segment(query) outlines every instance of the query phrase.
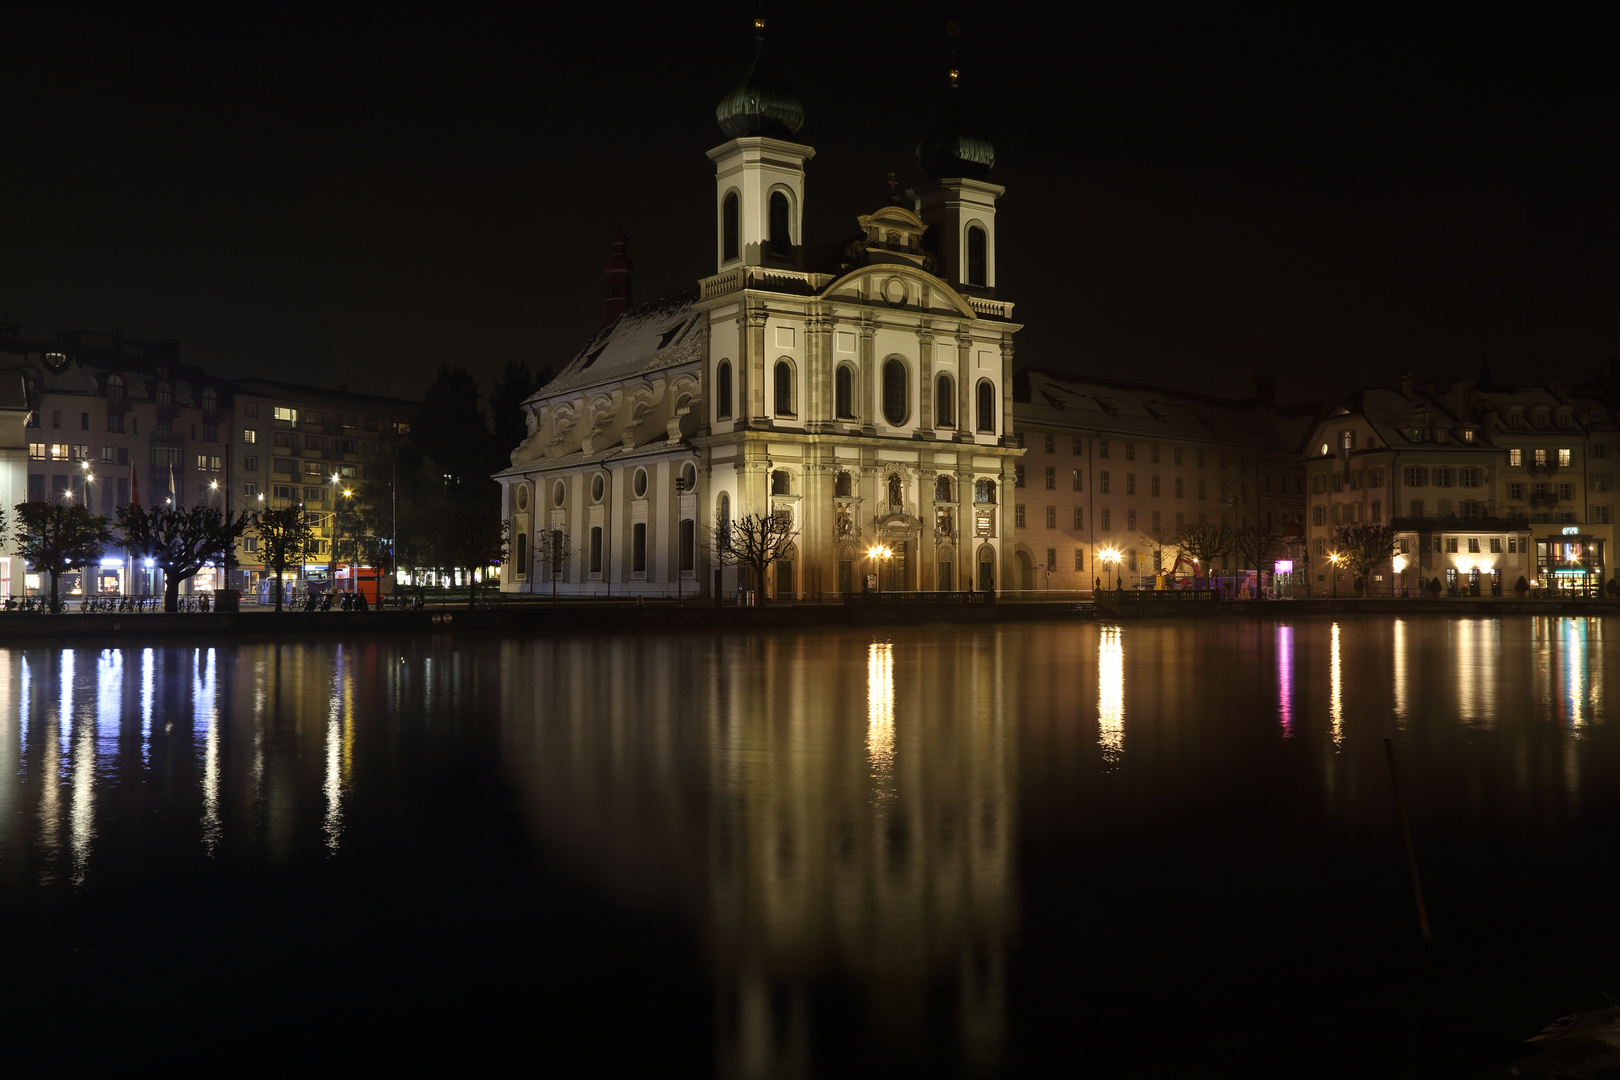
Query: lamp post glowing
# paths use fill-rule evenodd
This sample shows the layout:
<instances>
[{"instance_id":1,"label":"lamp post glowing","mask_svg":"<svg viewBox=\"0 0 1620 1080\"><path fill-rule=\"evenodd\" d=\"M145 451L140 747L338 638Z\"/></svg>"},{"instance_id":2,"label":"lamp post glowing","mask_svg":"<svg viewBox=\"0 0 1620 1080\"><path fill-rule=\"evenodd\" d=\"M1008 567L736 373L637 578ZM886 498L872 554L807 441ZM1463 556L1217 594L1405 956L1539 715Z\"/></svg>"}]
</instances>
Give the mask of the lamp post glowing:
<instances>
[{"instance_id":1,"label":"lamp post glowing","mask_svg":"<svg viewBox=\"0 0 1620 1080\"><path fill-rule=\"evenodd\" d=\"M1404 575L1407 565L1407 560L1405 555L1397 554L1392 558L1392 567L1400 585L1404 586ZM1396 596L1397 583L1392 581L1392 597Z\"/></svg>"},{"instance_id":2,"label":"lamp post glowing","mask_svg":"<svg viewBox=\"0 0 1620 1080\"><path fill-rule=\"evenodd\" d=\"M892 558L893 550L885 545L875 545L868 550L868 557L875 562L875 575L878 585L877 592L882 593L882 582L881 577L883 562Z\"/></svg>"},{"instance_id":3,"label":"lamp post glowing","mask_svg":"<svg viewBox=\"0 0 1620 1080\"><path fill-rule=\"evenodd\" d=\"M1340 561L1340 555L1336 551L1329 553L1328 558L1332 566L1333 588L1333 598L1337 598L1337 586L1338 568Z\"/></svg>"},{"instance_id":4,"label":"lamp post glowing","mask_svg":"<svg viewBox=\"0 0 1620 1080\"><path fill-rule=\"evenodd\" d=\"M1123 555L1116 549L1111 547L1103 549L1097 557L1111 568L1110 573L1116 577L1116 591L1122 587L1122 580L1119 576L1119 568Z\"/></svg>"}]
</instances>

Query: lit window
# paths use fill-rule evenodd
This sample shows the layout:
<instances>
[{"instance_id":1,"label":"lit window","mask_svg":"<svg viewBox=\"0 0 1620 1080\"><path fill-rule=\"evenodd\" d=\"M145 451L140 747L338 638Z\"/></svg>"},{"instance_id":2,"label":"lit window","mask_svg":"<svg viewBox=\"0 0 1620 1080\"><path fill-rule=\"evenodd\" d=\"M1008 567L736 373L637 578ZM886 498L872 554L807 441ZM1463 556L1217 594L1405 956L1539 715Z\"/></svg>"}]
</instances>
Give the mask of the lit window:
<instances>
[{"instance_id":1,"label":"lit window","mask_svg":"<svg viewBox=\"0 0 1620 1080\"><path fill-rule=\"evenodd\" d=\"M297 422L297 410L293 408L279 406L274 408L274 418L279 421L293 422Z\"/></svg>"},{"instance_id":2,"label":"lit window","mask_svg":"<svg viewBox=\"0 0 1620 1080\"><path fill-rule=\"evenodd\" d=\"M256 443L256 430L252 429L243 429L243 435L244 443L251 444Z\"/></svg>"}]
</instances>

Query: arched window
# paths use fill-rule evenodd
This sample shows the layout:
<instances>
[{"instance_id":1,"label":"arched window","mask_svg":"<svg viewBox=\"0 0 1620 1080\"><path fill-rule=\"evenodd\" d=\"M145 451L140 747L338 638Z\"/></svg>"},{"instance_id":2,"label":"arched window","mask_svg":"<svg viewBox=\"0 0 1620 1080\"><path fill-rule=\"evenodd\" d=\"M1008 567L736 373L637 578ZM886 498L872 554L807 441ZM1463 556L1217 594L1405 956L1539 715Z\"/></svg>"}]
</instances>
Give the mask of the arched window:
<instances>
[{"instance_id":1,"label":"arched window","mask_svg":"<svg viewBox=\"0 0 1620 1080\"><path fill-rule=\"evenodd\" d=\"M680 539L679 568L683 573L695 571L695 522L689 518L680 520Z\"/></svg>"},{"instance_id":2,"label":"arched window","mask_svg":"<svg viewBox=\"0 0 1620 1080\"><path fill-rule=\"evenodd\" d=\"M771 476L771 494L776 495L791 495L791 475L785 470L775 470Z\"/></svg>"},{"instance_id":3,"label":"arched window","mask_svg":"<svg viewBox=\"0 0 1620 1080\"><path fill-rule=\"evenodd\" d=\"M722 225L723 261L731 261L739 258L739 206L738 197L735 192L730 192L723 198Z\"/></svg>"},{"instance_id":4,"label":"arched window","mask_svg":"<svg viewBox=\"0 0 1620 1080\"><path fill-rule=\"evenodd\" d=\"M840 365L835 376L835 416L841 419L852 419L856 416L853 407L854 397L854 376L853 369L847 365Z\"/></svg>"},{"instance_id":5,"label":"arched window","mask_svg":"<svg viewBox=\"0 0 1620 1080\"><path fill-rule=\"evenodd\" d=\"M106 395L110 402L122 403L125 397L125 381L121 376L114 374L108 377L106 385Z\"/></svg>"},{"instance_id":6,"label":"arched window","mask_svg":"<svg viewBox=\"0 0 1620 1080\"><path fill-rule=\"evenodd\" d=\"M953 485L950 476L941 476L937 479L934 497L937 502L953 502Z\"/></svg>"},{"instance_id":7,"label":"arched window","mask_svg":"<svg viewBox=\"0 0 1620 1080\"><path fill-rule=\"evenodd\" d=\"M947 428L954 427L954 385L950 376L946 374L940 374L937 380L936 403L936 427Z\"/></svg>"},{"instance_id":8,"label":"arched window","mask_svg":"<svg viewBox=\"0 0 1620 1080\"><path fill-rule=\"evenodd\" d=\"M996 485L994 480L980 479L975 482L974 503L994 505L996 502Z\"/></svg>"},{"instance_id":9,"label":"arched window","mask_svg":"<svg viewBox=\"0 0 1620 1080\"><path fill-rule=\"evenodd\" d=\"M992 433L996 430L995 419L994 387L988 380L979 382L977 390L977 430L981 432L988 432Z\"/></svg>"},{"instance_id":10,"label":"arched window","mask_svg":"<svg viewBox=\"0 0 1620 1080\"><path fill-rule=\"evenodd\" d=\"M791 363L782 359L776 364L774 374L774 412L781 416L793 416L795 413L793 387L793 371Z\"/></svg>"},{"instance_id":11,"label":"arched window","mask_svg":"<svg viewBox=\"0 0 1620 1080\"><path fill-rule=\"evenodd\" d=\"M201 407L205 414L211 416L217 411L217 394L215 390L211 388L207 388L202 391L200 401Z\"/></svg>"},{"instance_id":12,"label":"arched window","mask_svg":"<svg viewBox=\"0 0 1620 1080\"><path fill-rule=\"evenodd\" d=\"M154 399L157 406L162 409L166 409L172 405L172 387L166 382L160 381L155 388Z\"/></svg>"},{"instance_id":13,"label":"arched window","mask_svg":"<svg viewBox=\"0 0 1620 1080\"><path fill-rule=\"evenodd\" d=\"M590 534L589 565L591 574L600 575L602 571L602 551L603 529L599 526L591 527Z\"/></svg>"},{"instance_id":14,"label":"arched window","mask_svg":"<svg viewBox=\"0 0 1620 1080\"><path fill-rule=\"evenodd\" d=\"M908 417L909 392L907 368L903 360L892 358L885 363L883 370L883 410L885 418L891 426L899 426L905 423Z\"/></svg>"},{"instance_id":15,"label":"arched window","mask_svg":"<svg viewBox=\"0 0 1620 1080\"><path fill-rule=\"evenodd\" d=\"M852 497L852 478L850 473L846 471L842 471L837 474L835 481L835 496L840 497Z\"/></svg>"},{"instance_id":16,"label":"arched window","mask_svg":"<svg viewBox=\"0 0 1620 1080\"><path fill-rule=\"evenodd\" d=\"M716 378L717 385L716 400L716 415L718 419L729 419L732 415L732 375L731 366L729 360L722 360L718 366Z\"/></svg>"},{"instance_id":17,"label":"arched window","mask_svg":"<svg viewBox=\"0 0 1620 1080\"><path fill-rule=\"evenodd\" d=\"M721 549L730 550L730 532L731 516L729 494L722 491L717 499L716 522L716 541Z\"/></svg>"},{"instance_id":18,"label":"arched window","mask_svg":"<svg viewBox=\"0 0 1620 1080\"><path fill-rule=\"evenodd\" d=\"M526 577L528 572L529 554L529 538L527 532L522 532L518 535L516 563L514 567L516 574Z\"/></svg>"},{"instance_id":19,"label":"arched window","mask_svg":"<svg viewBox=\"0 0 1620 1080\"><path fill-rule=\"evenodd\" d=\"M987 281L987 241L985 229L973 224L967 228L967 273L966 284L973 286L985 286Z\"/></svg>"},{"instance_id":20,"label":"arched window","mask_svg":"<svg viewBox=\"0 0 1620 1080\"><path fill-rule=\"evenodd\" d=\"M792 246L790 208L787 195L779 190L771 194L769 202L770 250L773 255L785 257L792 256Z\"/></svg>"}]
</instances>

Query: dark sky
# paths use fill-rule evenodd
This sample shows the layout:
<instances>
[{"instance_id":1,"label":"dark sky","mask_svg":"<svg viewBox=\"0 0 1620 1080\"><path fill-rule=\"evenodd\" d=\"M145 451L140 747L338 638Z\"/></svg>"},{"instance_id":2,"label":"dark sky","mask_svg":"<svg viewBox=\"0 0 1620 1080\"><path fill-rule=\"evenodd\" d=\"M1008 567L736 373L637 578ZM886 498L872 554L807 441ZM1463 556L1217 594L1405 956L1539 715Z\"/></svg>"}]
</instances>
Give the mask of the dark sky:
<instances>
[{"instance_id":1,"label":"dark sky","mask_svg":"<svg viewBox=\"0 0 1620 1080\"><path fill-rule=\"evenodd\" d=\"M600 323L607 242L619 222L630 237L638 300L678 290L712 270L713 107L750 62L753 7L612 15L630 5L583 5L560 14L475 7L168 9L131 5L120 15L64 10L12 19L4 78L0 308L17 321L181 340L185 358L227 374L259 374L415 396L441 363L467 364L486 386L508 357L561 367ZM1606 20L1530 5L1406 13L1326 5L1280 17L1225 13L1208 4L1051 8L977 5L960 14L964 107L997 145L1000 296L1018 302L1019 362L1246 395L1255 364L1273 364L1282 398L1335 398L1366 382L1474 374L1485 357L1499 381L1583 378L1620 353L1620 92ZM771 63L805 101L810 241L844 235L886 196L886 172L916 183L915 143L944 111L948 12L911 19L895 4L766 11Z\"/></svg>"}]
</instances>

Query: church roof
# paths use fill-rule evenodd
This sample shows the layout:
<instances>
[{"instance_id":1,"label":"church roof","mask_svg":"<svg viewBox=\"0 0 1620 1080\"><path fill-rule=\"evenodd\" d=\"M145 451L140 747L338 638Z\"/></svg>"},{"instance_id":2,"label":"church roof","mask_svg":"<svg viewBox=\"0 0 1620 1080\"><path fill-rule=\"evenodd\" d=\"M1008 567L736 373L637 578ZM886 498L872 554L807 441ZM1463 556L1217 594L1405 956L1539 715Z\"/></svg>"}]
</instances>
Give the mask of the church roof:
<instances>
[{"instance_id":1,"label":"church roof","mask_svg":"<svg viewBox=\"0 0 1620 1080\"><path fill-rule=\"evenodd\" d=\"M696 305L696 288L630 308L602 330L531 400L553 397L560 393L618 380L701 359L703 342L702 315Z\"/></svg>"},{"instance_id":2,"label":"church roof","mask_svg":"<svg viewBox=\"0 0 1620 1080\"><path fill-rule=\"evenodd\" d=\"M986 179L995 162L994 147L988 138L967 120L961 109L953 74L953 81L946 118L922 139L915 151L919 165L929 180L948 178Z\"/></svg>"},{"instance_id":3,"label":"church roof","mask_svg":"<svg viewBox=\"0 0 1620 1080\"><path fill-rule=\"evenodd\" d=\"M767 65L763 54L764 42L760 34L753 62L741 82L724 96L716 109L716 122L728 137L762 136L792 139L803 126L805 116L802 101Z\"/></svg>"}]
</instances>

